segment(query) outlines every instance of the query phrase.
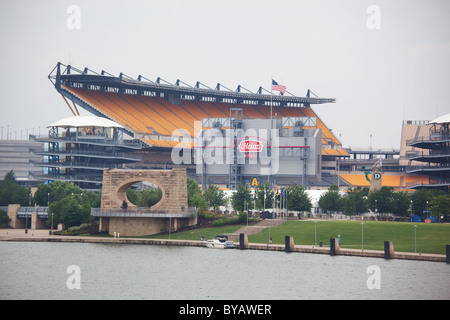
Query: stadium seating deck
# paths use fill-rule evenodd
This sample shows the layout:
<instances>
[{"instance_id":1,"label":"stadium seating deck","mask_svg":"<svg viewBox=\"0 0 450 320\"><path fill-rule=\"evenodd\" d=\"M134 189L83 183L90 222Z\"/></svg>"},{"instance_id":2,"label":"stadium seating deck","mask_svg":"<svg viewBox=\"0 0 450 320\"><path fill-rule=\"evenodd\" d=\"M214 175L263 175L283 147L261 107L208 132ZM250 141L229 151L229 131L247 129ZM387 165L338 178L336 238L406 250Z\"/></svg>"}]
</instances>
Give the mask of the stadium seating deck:
<instances>
[{"instance_id":1,"label":"stadium seating deck","mask_svg":"<svg viewBox=\"0 0 450 320\"><path fill-rule=\"evenodd\" d=\"M428 177L422 177L407 175L386 175L386 174L382 176L382 186L394 188L404 188L410 185L415 183L420 184L424 183L426 184L428 180ZM370 182L366 178L364 174L339 174L340 177L351 185L355 187L370 187ZM372 179L372 175L370 173L367 178Z\"/></svg>"},{"instance_id":2,"label":"stadium seating deck","mask_svg":"<svg viewBox=\"0 0 450 320\"><path fill-rule=\"evenodd\" d=\"M186 129L191 136L195 136L194 127L194 122L206 118L222 118L230 116L230 108L238 107L243 109L243 118L255 119L270 118L270 106L262 106L188 100L181 100L181 105L175 105L168 102L163 98L150 96L138 96L120 93L111 93L77 88L63 87L70 92L107 117L123 125L130 130L137 133L168 136L180 129ZM340 143L312 109L274 106L273 111L274 117L317 117L317 128L322 129L322 141L324 145L331 141L340 146ZM152 146L173 147L172 141L148 140L144 141ZM326 149L322 154L335 155L347 155L345 150Z\"/></svg>"}]
</instances>

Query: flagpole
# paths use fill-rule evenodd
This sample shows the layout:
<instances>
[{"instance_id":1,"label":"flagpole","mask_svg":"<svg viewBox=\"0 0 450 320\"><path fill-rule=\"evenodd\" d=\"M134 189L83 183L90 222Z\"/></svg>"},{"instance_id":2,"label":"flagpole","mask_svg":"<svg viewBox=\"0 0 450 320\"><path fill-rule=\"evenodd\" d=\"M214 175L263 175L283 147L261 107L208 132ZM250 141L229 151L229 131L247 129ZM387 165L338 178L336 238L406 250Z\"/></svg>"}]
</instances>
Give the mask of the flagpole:
<instances>
[{"instance_id":1,"label":"flagpole","mask_svg":"<svg viewBox=\"0 0 450 320\"><path fill-rule=\"evenodd\" d=\"M271 101L270 106L271 104L271 130L272 128L272 113L273 115L272 107L273 103L272 99L273 93L273 79L271 79L271 85L270 83L271 93Z\"/></svg>"},{"instance_id":2,"label":"flagpole","mask_svg":"<svg viewBox=\"0 0 450 320\"><path fill-rule=\"evenodd\" d=\"M263 208L263 213L265 211L265 207L266 195L266 190L264 186L264 193Z\"/></svg>"},{"instance_id":3,"label":"flagpole","mask_svg":"<svg viewBox=\"0 0 450 320\"><path fill-rule=\"evenodd\" d=\"M288 215L288 195L286 192L285 196L286 206L285 205L286 209L286 215Z\"/></svg>"}]
</instances>

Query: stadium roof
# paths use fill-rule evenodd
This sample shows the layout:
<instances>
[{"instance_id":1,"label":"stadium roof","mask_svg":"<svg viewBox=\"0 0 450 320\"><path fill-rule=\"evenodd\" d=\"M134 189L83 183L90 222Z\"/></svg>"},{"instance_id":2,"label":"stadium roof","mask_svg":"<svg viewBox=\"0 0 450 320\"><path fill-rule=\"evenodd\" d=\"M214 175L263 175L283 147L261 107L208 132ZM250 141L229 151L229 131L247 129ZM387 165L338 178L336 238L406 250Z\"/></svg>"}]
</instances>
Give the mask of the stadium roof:
<instances>
[{"instance_id":1,"label":"stadium roof","mask_svg":"<svg viewBox=\"0 0 450 320\"><path fill-rule=\"evenodd\" d=\"M105 118L93 116L82 116L78 116L68 117L55 122L46 127L77 128L76 127L80 128L84 127L91 128L93 127L98 128L123 128L123 126L115 122Z\"/></svg>"},{"instance_id":2,"label":"stadium roof","mask_svg":"<svg viewBox=\"0 0 450 320\"><path fill-rule=\"evenodd\" d=\"M187 84L179 79L173 84L159 77L154 82L141 75L134 79L122 73L117 77L103 70L98 73L87 68L80 70L72 66L63 64L59 62L48 76L57 89L62 93L61 85L67 85L80 88L94 88L94 90L113 90L118 93L122 93L142 95L144 90L158 93L163 92L167 94L172 94L181 98L200 100L204 98L211 99L216 102L221 102L263 104L268 105L273 103L283 106L299 106L308 107L313 104L335 103L335 98L327 98L311 97L311 94L316 95L309 90L306 97L293 96L288 90L285 95L276 95L260 86L258 92L253 92L239 85L235 91L234 91L219 83L218 83L214 90L198 81L194 86Z\"/></svg>"},{"instance_id":3,"label":"stadium roof","mask_svg":"<svg viewBox=\"0 0 450 320\"><path fill-rule=\"evenodd\" d=\"M450 113L445 115L444 115L433 120L428 123L432 124L441 124L450 123Z\"/></svg>"}]
</instances>

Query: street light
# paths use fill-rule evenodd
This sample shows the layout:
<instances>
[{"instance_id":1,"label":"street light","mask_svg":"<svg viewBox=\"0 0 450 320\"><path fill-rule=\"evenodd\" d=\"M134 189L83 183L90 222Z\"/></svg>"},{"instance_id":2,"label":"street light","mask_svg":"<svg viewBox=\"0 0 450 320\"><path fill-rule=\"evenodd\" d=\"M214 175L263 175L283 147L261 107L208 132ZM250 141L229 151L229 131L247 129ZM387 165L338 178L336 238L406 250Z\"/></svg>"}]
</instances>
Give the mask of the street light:
<instances>
[{"instance_id":1,"label":"street light","mask_svg":"<svg viewBox=\"0 0 450 320\"><path fill-rule=\"evenodd\" d=\"M53 219L54 213L51 213L52 217L51 225L51 229L50 234L54 234L52 233L53 231ZM49 206L49 199L50 193L48 193L47 209L47 213L48 212Z\"/></svg>"},{"instance_id":2,"label":"street light","mask_svg":"<svg viewBox=\"0 0 450 320\"><path fill-rule=\"evenodd\" d=\"M169 216L169 241L171 238L171 216Z\"/></svg>"},{"instance_id":3,"label":"street light","mask_svg":"<svg viewBox=\"0 0 450 320\"><path fill-rule=\"evenodd\" d=\"M317 221L316 218L314 222L315 226L315 247L316 245L316 231Z\"/></svg>"},{"instance_id":4,"label":"street light","mask_svg":"<svg viewBox=\"0 0 450 320\"><path fill-rule=\"evenodd\" d=\"M415 233L415 254L416 252L416 235L417 225L414 225Z\"/></svg>"},{"instance_id":5,"label":"street light","mask_svg":"<svg viewBox=\"0 0 450 320\"><path fill-rule=\"evenodd\" d=\"M249 205L248 203L246 204L247 206L246 210L247 208L247 228L248 226L249 211Z\"/></svg>"},{"instance_id":6,"label":"street light","mask_svg":"<svg viewBox=\"0 0 450 320\"><path fill-rule=\"evenodd\" d=\"M29 207L26 211L26 219L25 234L28 234L28 211L31 206L31 192L30 190L29 199Z\"/></svg>"},{"instance_id":7,"label":"street light","mask_svg":"<svg viewBox=\"0 0 450 320\"><path fill-rule=\"evenodd\" d=\"M364 223L362 222L361 221L362 231L362 252L364 250L363 245L363 227Z\"/></svg>"}]
</instances>

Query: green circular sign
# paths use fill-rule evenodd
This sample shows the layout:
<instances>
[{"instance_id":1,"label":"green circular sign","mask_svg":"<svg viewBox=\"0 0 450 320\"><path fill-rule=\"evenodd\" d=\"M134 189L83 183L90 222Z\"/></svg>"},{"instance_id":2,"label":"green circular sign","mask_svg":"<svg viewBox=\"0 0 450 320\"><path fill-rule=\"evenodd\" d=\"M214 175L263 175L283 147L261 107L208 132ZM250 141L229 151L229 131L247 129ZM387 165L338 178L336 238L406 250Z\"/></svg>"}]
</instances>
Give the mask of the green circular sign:
<instances>
[{"instance_id":1,"label":"green circular sign","mask_svg":"<svg viewBox=\"0 0 450 320\"><path fill-rule=\"evenodd\" d=\"M375 180L380 180L381 178L381 173L375 173L374 172L373 177Z\"/></svg>"}]
</instances>

